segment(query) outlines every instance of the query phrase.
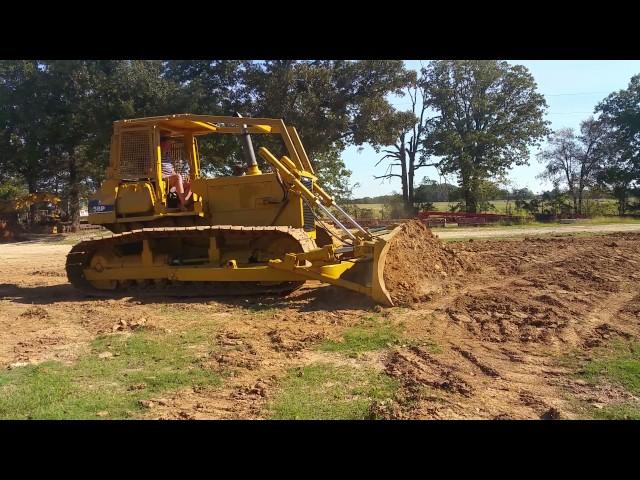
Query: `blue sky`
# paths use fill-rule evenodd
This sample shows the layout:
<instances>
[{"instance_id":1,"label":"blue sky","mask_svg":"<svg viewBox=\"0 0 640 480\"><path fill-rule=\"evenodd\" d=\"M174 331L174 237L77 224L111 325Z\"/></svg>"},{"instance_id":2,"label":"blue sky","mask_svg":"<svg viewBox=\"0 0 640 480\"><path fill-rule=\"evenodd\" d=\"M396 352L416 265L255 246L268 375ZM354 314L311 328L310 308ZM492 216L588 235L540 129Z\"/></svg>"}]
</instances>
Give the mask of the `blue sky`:
<instances>
[{"instance_id":1,"label":"blue sky","mask_svg":"<svg viewBox=\"0 0 640 480\"><path fill-rule=\"evenodd\" d=\"M552 130L567 127L578 129L580 122L592 114L595 106L611 92L626 88L632 76L640 73L640 61L567 61L561 60L539 61L530 61L508 60L512 64L520 64L527 67L535 79L539 90L545 97L548 105L546 119L550 121ZM352 171L351 182L361 184L354 192L355 197L373 196L401 191L400 178L395 178L390 181L375 180L372 176L384 174L386 168L382 163L376 168L375 164L380 157L370 146L366 146L360 153L357 147L351 147L344 152L342 157L348 168ZM530 153L529 166L514 167L509 174L513 185L520 188L527 187L537 192L550 187L535 176L542 171L542 166L535 158L538 149L533 149ZM425 176L438 179L434 168L423 168L416 172L417 183ZM409 99L401 97L393 100L394 105L399 109L407 109ZM421 62L416 60L405 61L408 68L419 70ZM425 66L429 61L422 61ZM454 182L454 177L448 180Z\"/></svg>"}]
</instances>

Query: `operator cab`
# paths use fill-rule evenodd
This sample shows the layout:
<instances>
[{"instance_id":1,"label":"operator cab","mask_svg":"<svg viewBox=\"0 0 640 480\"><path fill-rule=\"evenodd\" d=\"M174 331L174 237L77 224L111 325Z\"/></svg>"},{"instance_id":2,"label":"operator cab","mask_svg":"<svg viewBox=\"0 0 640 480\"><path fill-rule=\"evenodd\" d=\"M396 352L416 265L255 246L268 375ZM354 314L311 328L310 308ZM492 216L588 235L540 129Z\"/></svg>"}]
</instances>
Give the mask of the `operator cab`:
<instances>
[{"instance_id":1,"label":"operator cab","mask_svg":"<svg viewBox=\"0 0 640 480\"><path fill-rule=\"evenodd\" d=\"M288 194L277 171L263 173L259 168L250 135L265 135L260 138L284 158L309 189L315 179L313 169L295 129L287 126L279 119L230 117L184 114L115 121L110 151L110 160L106 178L101 187L89 200L89 222L106 226L116 233L151 226L163 226L203 224L230 225L270 225L277 222L310 230L314 230L310 207L300 199L289 203ZM231 175L206 178L201 177L198 137L212 135L226 147L229 134L239 140L243 150L243 165L238 165L239 157L225 165ZM160 142L163 137L169 138L168 156L171 164L170 169L181 176L185 195L184 212L176 202L172 190L176 182L163 173L163 149ZM195 217L200 219L186 218L161 220L165 217Z\"/></svg>"},{"instance_id":2,"label":"operator cab","mask_svg":"<svg viewBox=\"0 0 640 480\"><path fill-rule=\"evenodd\" d=\"M144 125L127 125L126 119L117 127L112 140L111 161L112 177L118 182L116 208L119 216L137 217L152 214L176 215L193 214L193 206L197 196L189 195L189 202L185 204L187 212L181 212L176 200L175 187L175 180L164 174L162 165L163 157L170 162L172 172L180 176L187 195L193 181L199 177L199 166L197 148L197 140L190 129L184 128L183 121L154 122ZM161 149L160 140L163 136L167 138L169 147L164 153Z\"/></svg>"}]
</instances>

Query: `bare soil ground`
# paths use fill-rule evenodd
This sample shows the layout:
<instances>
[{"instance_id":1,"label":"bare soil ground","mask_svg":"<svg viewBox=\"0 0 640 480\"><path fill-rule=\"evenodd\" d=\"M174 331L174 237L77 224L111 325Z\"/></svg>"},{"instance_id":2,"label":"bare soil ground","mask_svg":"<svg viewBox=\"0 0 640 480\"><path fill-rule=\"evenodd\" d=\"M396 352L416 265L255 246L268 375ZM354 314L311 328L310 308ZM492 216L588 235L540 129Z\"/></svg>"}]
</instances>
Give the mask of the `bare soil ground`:
<instances>
[{"instance_id":1,"label":"bare soil ground","mask_svg":"<svg viewBox=\"0 0 640 480\"><path fill-rule=\"evenodd\" d=\"M577 418L572 398L582 398L605 404L625 394L616 389L591 386L577 379L557 359L576 350L588 353L612 338L640 339L640 233L620 232L600 236L531 238L495 241L468 241L448 244L445 251L459 259L455 275L442 275L441 288L413 298L408 307L381 308L360 295L312 282L286 299L242 298L195 299L137 298L95 299L76 292L66 281L63 262L70 246L43 242L26 242L0 245L0 368L53 360L73 363L99 334L124 334L142 324L160 331L179 332L206 323L215 348L201 352L203 367L231 372L220 388L189 388L169 392L145 402L144 418L264 418L266 405L277 394L281 380L291 369L319 361L372 369L395 379L400 387L392 400L372 404L372 414L377 418L447 419L452 418ZM351 358L316 348L324 340L340 340L345 331L374 314L403 329L404 340L384 349Z\"/></svg>"},{"instance_id":2,"label":"bare soil ground","mask_svg":"<svg viewBox=\"0 0 640 480\"><path fill-rule=\"evenodd\" d=\"M523 235L532 236L536 236L552 234L585 234L623 232L640 232L640 224L592 224L572 224L574 225L558 224L540 227L532 226L514 226L502 228L493 227L489 228L483 227L461 228L455 227L444 229L441 228L437 229L437 236L442 239L461 238L479 238L510 237Z\"/></svg>"}]
</instances>

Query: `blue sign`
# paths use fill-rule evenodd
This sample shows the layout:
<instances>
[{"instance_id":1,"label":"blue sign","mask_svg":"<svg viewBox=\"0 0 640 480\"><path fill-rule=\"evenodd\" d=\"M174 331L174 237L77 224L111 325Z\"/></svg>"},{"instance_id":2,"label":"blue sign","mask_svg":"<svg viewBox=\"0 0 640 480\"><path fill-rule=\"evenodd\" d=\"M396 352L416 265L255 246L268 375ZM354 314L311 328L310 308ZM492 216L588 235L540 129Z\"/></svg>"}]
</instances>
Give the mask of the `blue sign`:
<instances>
[{"instance_id":1,"label":"blue sign","mask_svg":"<svg viewBox=\"0 0 640 480\"><path fill-rule=\"evenodd\" d=\"M89 214L105 213L114 212L114 205L107 205L103 204L98 200L90 200L88 207Z\"/></svg>"}]
</instances>

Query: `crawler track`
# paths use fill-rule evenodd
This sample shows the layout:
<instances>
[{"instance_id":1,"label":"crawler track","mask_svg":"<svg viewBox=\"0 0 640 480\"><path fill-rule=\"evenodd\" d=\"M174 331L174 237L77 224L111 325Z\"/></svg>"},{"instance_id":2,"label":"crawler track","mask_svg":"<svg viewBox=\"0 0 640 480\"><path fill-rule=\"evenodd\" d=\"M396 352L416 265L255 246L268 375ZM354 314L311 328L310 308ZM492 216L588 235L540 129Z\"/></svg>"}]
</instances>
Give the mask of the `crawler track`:
<instances>
[{"instance_id":1,"label":"crawler track","mask_svg":"<svg viewBox=\"0 0 640 480\"><path fill-rule=\"evenodd\" d=\"M84 277L84 269L88 267L94 254L101 249L114 247L147 239L169 238L174 237L182 238L209 237L217 234L223 236L227 234L255 236L273 235L275 237L290 237L299 244L301 253L317 247L302 229L287 227L199 226L191 227L176 227L146 228L94 238L76 244L67 255L66 264L67 277L74 287L89 295L110 297L123 295L132 296L165 296L194 297L227 295L236 296L263 295L285 295L301 287L305 282L283 282L279 284L254 282L192 282L172 281L160 282L149 281L139 282L135 281L119 282L115 290L97 289Z\"/></svg>"}]
</instances>

